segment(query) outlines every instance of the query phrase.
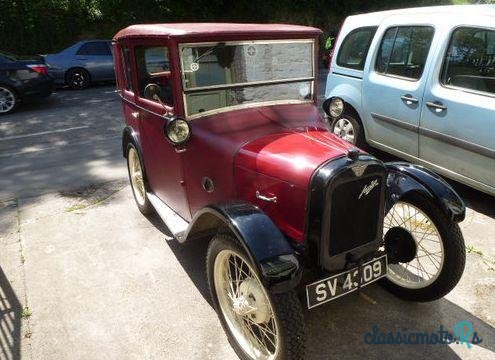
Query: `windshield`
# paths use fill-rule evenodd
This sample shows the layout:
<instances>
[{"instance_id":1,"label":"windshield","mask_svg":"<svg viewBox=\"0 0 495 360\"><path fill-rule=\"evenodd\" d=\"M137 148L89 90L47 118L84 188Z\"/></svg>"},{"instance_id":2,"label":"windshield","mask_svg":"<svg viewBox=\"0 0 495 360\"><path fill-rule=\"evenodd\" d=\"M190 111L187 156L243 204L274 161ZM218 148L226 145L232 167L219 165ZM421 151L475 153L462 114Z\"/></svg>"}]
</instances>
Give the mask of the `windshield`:
<instances>
[{"instance_id":1,"label":"windshield","mask_svg":"<svg viewBox=\"0 0 495 360\"><path fill-rule=\"evenodd\" d=\"M282 103L311 101L313 97L313 85L314 77L313 40L282 40L280 41L261 41L194 44L185 44L180 47L180 52L185 98L186 116L192 116L242 106L264 103Z\"/></svg>"}]
</instances>

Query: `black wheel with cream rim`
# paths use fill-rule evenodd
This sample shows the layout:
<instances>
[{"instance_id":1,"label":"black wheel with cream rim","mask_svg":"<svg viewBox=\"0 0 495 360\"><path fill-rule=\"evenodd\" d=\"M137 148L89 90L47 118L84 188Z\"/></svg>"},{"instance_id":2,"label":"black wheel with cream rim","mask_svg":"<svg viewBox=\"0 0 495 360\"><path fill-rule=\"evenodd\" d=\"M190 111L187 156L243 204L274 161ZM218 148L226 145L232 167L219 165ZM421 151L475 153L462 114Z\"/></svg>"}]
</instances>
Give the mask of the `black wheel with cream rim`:
<instances>
[{"instance_id":1,"label":"black wheel with cream rim","mask_svg":"<svg viewBox=\"0 0 495 360\"><path fill-rule=\"evenodd\" d=\"M149 200L147 196L146 182L142 164L139 154L136 148L133 144L129 144L127 150L127 157L128 173L134 198L137 205L141 213L145 215L150 215L153 211L153 207Z\"/></svg>"},{"instance_id":2,"label":"black wheel with cream rim","mask_svg":"<svg viewBox=\"0 0 495 360\"><path fill-rule=\"evenodd\" d=\"M387 277L380 281L385 288L397 296L406 300L417 301L432 301L442 297L452 290L461 278L465 264L465 247L463 237L458 224L449 219L439 207L429 198L416 194L404 199L395 204L386 216L384 222L384 242L388 257Z\"/></svg>"},{"instance_id":3,"label":"black wheel with cream rim","mask_svg":"<svg viewBox=\"0 0 495 360\"><path fill-rule=\"evenodd\" d=\"M304 355L304 324L301 305L295 291L291 291L279 294L272 294L263 285L254 266L249 259L245 252L230 235L217 235L210 243L207 255L207 270L209 286L216 311L232 346L241 359L302 359Z\"/></svg>"}]
</instances>

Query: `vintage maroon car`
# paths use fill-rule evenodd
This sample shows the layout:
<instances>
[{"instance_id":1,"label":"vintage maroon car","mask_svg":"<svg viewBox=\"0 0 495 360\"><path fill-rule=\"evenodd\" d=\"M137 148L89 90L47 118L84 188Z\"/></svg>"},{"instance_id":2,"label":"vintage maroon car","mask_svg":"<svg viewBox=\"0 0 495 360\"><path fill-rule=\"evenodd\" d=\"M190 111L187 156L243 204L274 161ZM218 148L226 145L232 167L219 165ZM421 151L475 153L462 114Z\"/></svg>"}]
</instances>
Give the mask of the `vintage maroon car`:
<instances>
[{"instance_id":1,"label":"vintage maroon car","mask_svg":"<svg viewBox=\"0 0 495 360\"><path fill-rule=\"evenodd\" d=\"M464 269L465 253L462 235L457 224L466 216L463 202L447 183L425 168L404 163L384 163L329 133L316 107L317 48L319 29L290 25L216 24L131 25L114 36L115 64L126 124L123 134L123 154L127 159L132 190L139 210L146 215L156 211L179 242L210 241L206 258L208 280L214 305L232 346L242 359L269 359L300 358L304 356L304 328L299 295L303 296L307 307L311 308L352 292L379 279L386 288L401 298L418 301L429 301L442 297L456 285ZM297 292L305 288L304 296Z\"/></svg>"}]
</instances>

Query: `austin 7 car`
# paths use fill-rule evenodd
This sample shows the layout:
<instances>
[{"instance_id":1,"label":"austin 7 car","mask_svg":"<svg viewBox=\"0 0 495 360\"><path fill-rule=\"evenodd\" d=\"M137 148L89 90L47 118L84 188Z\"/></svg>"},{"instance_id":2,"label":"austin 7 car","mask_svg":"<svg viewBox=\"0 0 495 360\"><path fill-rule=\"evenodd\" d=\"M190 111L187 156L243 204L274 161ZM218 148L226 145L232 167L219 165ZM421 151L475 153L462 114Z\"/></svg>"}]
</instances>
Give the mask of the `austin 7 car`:
<instances>
[{"instance_id":1,"label":"austin 7 car","mask_svg":"<svg viewBox=\"0 0 495 360\"><path fill-rule=\"evenodd\" d=\"M329 132L316 106L318 29L291 25L197 23L134 25L117 32L113 41L118 90L122 101L125 120L122 143L136 205L145 216L156 212L179 243L207 241L206 276L215 310L233 348L241 359L296 359L304 357L304 332L303 307L313 308L377 282L400 298L415 301L431 301L443 297L457 284L463 272L465 260L464 242L458 224L466 216L463 201L443 179L425 168L405 163L385 163Z\"/></svg>"}]
</instances>

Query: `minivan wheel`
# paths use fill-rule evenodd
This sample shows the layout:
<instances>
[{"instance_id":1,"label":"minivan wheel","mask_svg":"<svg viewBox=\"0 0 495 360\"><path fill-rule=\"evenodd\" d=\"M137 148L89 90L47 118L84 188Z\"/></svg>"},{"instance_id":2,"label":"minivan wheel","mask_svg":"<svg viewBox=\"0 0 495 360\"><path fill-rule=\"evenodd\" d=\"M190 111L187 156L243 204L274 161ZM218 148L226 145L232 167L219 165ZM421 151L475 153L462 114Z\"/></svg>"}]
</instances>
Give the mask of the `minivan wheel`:
<instances>
[{"instance_id":1,"label":"minivan wheel","mask_svg":"<svg viewBox=\"0 0 495 360\"><path fill-rule=\"evenodd\" d=\"M216 236L212 239L208 248L206 263L209 286L214 305L222 325L234 350L241 359L246 360L263 359L270 360L293 359L302 359L304 355L304 321L302 313L302 307L295 291L290 291L279 294L273 294L264 287L256 270L256 266L250 261L246 253L231 235L222 234Z\"/></svg>"},{"instance_id":2,"label":"minivan wheel","mask_svg":"<svg viewBox=\"0 0 495 360\"><path fill-rule=\"evenodd\" d=\"M67 73L66 80L69 87L74 90L79 90L88 88L90 85L90 76L88 72L86 70L77 68L78 69L72 69Z\"/></svg>"},{"instance_id":3,"label":"minivan wheel","mask_svg":"<svg viewBox=\"0 0 495 360\"><path fill-rule=\"evenodd\" d=\"M344 140L355 145L359 147L364 147L365 143L364 135L361 124L352 116L344 113L339 118L335 119L331 122L331 132L338 136Z\"/></svg>"},{"instance_id":4,"label":"minivan wheel","mask_svg":"<svg viewBox=\"0 0 495 360\"><path fill-rule=\"evenodd\" d=\"M19 99L16 94L14 90L4 85L0 85L0 114L7 114L13 112L17 107L19 103Z\"/></svg>"},{"instance_id":5,"label":"minivan wheel","mask_svg":"<svg viewBox=\"0 0 495 360\"><path fill-rule=\"evenodd\" d=\"M139 156L138 152L133 144L128 144L127 158L128 172L132 190L136 204L137 204L138 208L143 215L150 215L153 211L153 207L148 198L146 188L146 184L143 170L141 160Z\"/></svg>"},{"instance_id":6,"label":"minivan wheel","mask_svg":"<svg viewBox=\"0 0 495 360\"><path fill-rule=\"evenodd\" d=\"M387 277L381 280L381 284L389 291L402 299L412 301L432 301L442 297L452 290L461 278L465 265L465 249L464 240L458 224L447 217L431 199L415 194L396 203L385 217L384 224L384 241L389 261L387 272Z\"/></svg>"}]
</instances>

